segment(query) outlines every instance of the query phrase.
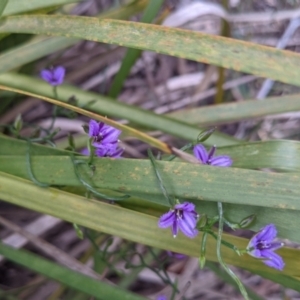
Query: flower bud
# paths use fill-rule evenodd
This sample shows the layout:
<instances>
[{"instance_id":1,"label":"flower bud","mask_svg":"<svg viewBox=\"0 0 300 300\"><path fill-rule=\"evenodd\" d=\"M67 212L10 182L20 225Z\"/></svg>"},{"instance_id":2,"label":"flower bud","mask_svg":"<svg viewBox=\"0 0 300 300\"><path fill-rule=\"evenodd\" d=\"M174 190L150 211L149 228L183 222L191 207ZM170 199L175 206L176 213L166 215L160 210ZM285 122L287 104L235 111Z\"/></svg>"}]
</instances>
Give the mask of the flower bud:
<instances>
[{"instance_id":1,"label":"flower bud","mask_svg":"<svg viewBox=\"0 0 300 300\"><path fill-rule=\"evenodd\" d=\"M18 114L18 115L15 120L14 123L14 127L17 133L19 133L23 126L23 123L21 114Z\"/></svg>"},{"instance_id":2,"label":"flower bud","mask_svg":"<svg viewBox=\"0 0 300 300\"><path fill-rule=\"evenodd\" d=\"M238 223L238 228L243 229L251 226L254 222L256 218L256 216L257 215L253 214L249 216L240 221L239 225Z\"/></svg>"}]
</instances>

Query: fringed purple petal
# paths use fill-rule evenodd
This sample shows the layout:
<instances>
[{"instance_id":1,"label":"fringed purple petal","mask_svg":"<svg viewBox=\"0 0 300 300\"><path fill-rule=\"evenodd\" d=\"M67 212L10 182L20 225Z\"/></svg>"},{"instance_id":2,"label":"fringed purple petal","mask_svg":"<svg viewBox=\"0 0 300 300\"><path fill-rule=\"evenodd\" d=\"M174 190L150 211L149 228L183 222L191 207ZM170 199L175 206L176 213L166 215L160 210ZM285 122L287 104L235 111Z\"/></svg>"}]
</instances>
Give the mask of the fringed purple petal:
<instances>
[{"instance_id":1,"label":"fringed purple petal","mask_svg":"<svg viewBox=\"0 0 300 300\"><path fill-rule=\"evenodd\" d=\"M106 148L102 147L100 148L96 148L95 154L99 157L105 157L107 154L108 150Z\"/></svg>"},{"instance_id":2,"label":"fringed purple petal","mask_svg":"<svg viewBox=\"0 0 300 300\"><path fill-rule=\"evenodd\" d=\"M97 143L93 143L93 145L95 144L100 146L98 148L96 145L96 152L95 152L97 156L102 157L120 158L124 151L125 150L121 148L117 148L117 144L115 145L110 144L106 145L102 145Z\"/></svg>"},{"instance_id":3,"label":"fringed purple petal","mask_svg":"<svg viewBox=\"0 0 300 300\"><path fill-rule=\"evenodd\" d=\"M89 136L92 137L97 137L99 133L99 126L98 122L94 120L90 120L89 125Z\"/></svg>"},{"instance_id":4,"label":"fringed purple petal","mask_svg":"<svg viewBox=\"0 0 300 300\"><path fill-rule=\"evenodd\" d=\"M161 228L166 228L172 226L175 221L176 223L176 217L175 212L171 210L171 211L168 212L164 214L159 218L158 225Z\"/></svg>"},{"instance_id":5,"label":"fringed purple petal","mask_svg":"<svg viewBox=\"0 0 300 300\"><path fill-rule=\"evenodd\" d=\"M116 150L118 146L118 142L116 141L112 143L103 143L102 139L100 142L96 141L92 142L92 145L97 148L101 148L106 149L107 153L109 151L111 152L116 151Z\"/></svg>"},{"instance_id":6,"label":"fringed purple petal","mask_svg":"<svg viewBox=\"0 0 300 300\"><path fill-rule=\"evenodd\" d=\"M208 153L208 160L211 160L214 155L216 150L216 146L213 146Z\"/></svg>"},{"instance_id":7,"label":"fringed purple petal","mask_svg":"<svg viewBox=\"0 0 300 300\"><path fill-rule=\"evenodd\" d=\"M188 226L192 229L194 229L195 228L197 223L197 219L196 219L194 214L190 212L182 212L182 221L183 219L185 223L189 225Z\"/></svg>"},{"instance_id":8,"label":"fringed purple petal","mask_svg":"<svg viewBox=\"0 0 300 300\"><path fill-rule=\"evenodd\" d=\"M178 219L178 225L181 231L187 236L191 238L194 238L198 233L198 232L195 228L197 222L193 214L187 212L183 212L182 217L181 219Z\"/></svg>"},{"instance_id":9,"label":"fringed purple petal","mask_svg":"<svg viewBox=\"0 0 300 300\"><path fill-rule=\"evenodd\" d=\"M248 254L256 258L262 258L262 256L261 251L255 248L251 247L249 248L249 244L247 248L248 249L249 249Z\"/></svg>"},{"instance_id":10,"label":"fringed purple petal","mask_svg":"<svg viewBox=\"0 0 300 300\"><path fill-rule=\"evenodd\" d=\"M259 241L263 241L272 242L275 238L277 236L277 232L276 227L274 224L269 224L264 227L256 234L256 239Z\"/></svg>"},{"instance_id":11,"label":"fringed purple petal","mask_svg":"<svg viewBox=\"0 0 300 300\"><path fill-rule=\"evenodd\" d=\"M172 233L174 238L177 236L179 227L178 226L179 224L178 219L175 215L175 219L172 226Z\"/></svg>"},{"instance_id":12,"label":"fringed purple petal","mask_svg":"<svg viewBox=\"0 0 300 300\"><path fill-rule=\"evenodd\" d=\"M226 167L230 167L232 164L233 163L231 158L228 156L223 155L221 156L217 156L211 159L209 164L213 166Z\"/></svg>"},{"instance_id":13,"label":"fringed purple petal","mask_svg":"<svg viewBox=\"0 0 300 300\"><path fill-rule=\"evenodd\" d=\"M122 153L123 155L124 149L120 148L114 151L108 151L107 155L105 156L109 157L114 158L118 159L116 158L121 158Z\"/></svg>"},{"instance_id":14,"label":"fringed purple petal","mask_svg":"<svg viewBox=\"0 0 300 300\"><path fill-rule=\"evenodd\" d=\"M280 242L272 242L271 244L270 242L270 245L269 249L273 251L274 251L284 246L284 243Z\"/></svg>"},{"instance_id":15,"label":"fringed purple petal","mask_svg":"<svg viewBox=\"0 0 300 300\"><path fill-rule=\"evenodd\" d=\"M108 127L110 128L106 128L103 133L103 138L102 142L105 144L106 143L112 143L118 140L119 135L121 134L121 130L119 130L110 126Z\"/></svg>"},{"instance_id":16,"label":"fringed purple petal","mask_svg":"<svg viewBox=\"0 0 300 300\"><path fill-rule=\"evenodd\" d=\"M194 154L196 158L202 162L202 164L207 164L208 156L207 150L205 148L202 144L197 144L199 145L195 145L193 149Z\"/></svg>"},{"instance_id":17,"label":"fringed purple petal","mask_svg":"<svg viewBox=\"0 0 300 300\"><path fill-rule=\"evenodd\" d=\"M185 203L177 204L176 204L174 208L177 209L189 212L195 211L195 205L193 203L187 202L183 202Z\"/></svg>"},{"instance_id":18,"label":"fringed purple petal","mask_svg":"<svg viewBox=\"0 0 300 300\"><path fill-rule=\"evenodd\" d=\"M59 66L53 69L53 76L55 79L57 83L57 85L61 85L63 83L65 75L65 68L61 66Z\"/></svg>"},{"instance_id":19,"label":"fringed purple petal","mask_svg":"<svg viewBox=\"0 0 300 300\"><path fill-rule=\"evenodd\" d=\"M284 268L285 264L281 256L280 256L272 251L263 251L263 257L266 259L262 261L265 262L263 263L270 267L274 268L281 271Z\"/></svg>"},{"instance_id":20,"label":"fringed purple petal","mask_svg":"<svg viewBox=\"0 0 300 300\"><path fill-rule=\"evenodd\" d=\"M196 229L193 229L188 226L188 224L186 224L183 220L179 220L178 223L178 225L183 234L190 238L193 238L197 236L198 232Z\"/></svg>"},{"instance_id":21,"label":"fringed purple petal","mask_svg":"<svg viewBox=\"0 0 300 300\"><path fill-rule=\"evenodd\" d=\"M51 84L52 78L52 72L48 70L42 70L40 73L41 78L45 81Z\"/></svg>"}]
</instances>

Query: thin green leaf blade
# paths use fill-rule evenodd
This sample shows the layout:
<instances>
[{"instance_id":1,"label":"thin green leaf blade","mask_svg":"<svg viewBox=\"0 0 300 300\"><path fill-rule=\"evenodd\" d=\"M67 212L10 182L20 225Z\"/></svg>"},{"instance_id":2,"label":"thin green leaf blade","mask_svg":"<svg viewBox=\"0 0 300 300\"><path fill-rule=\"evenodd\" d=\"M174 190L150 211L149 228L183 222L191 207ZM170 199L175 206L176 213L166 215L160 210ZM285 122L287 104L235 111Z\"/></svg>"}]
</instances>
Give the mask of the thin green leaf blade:
<instances>
[{"instance_id":1,"label":"thin green leaf blade","mask_svg":"<svg viewBox=\"0 0 300 300\"><path fill-rule=\"evenodd\" d=\"M89 295L96 297L96 299L114 299L143 300L145 298L115 286L111 286L106 283L99 281L82 274L78 273L40 257L24 250L17 250L0 242L0 254L4 256L8 259L47 277L65 284L65 285Z\"/></svg>"},{"instance_id":2,"label":"thin green leaf blade","mask_svg":"<svg viewBox=\"0 0 300 300\"><path fill-rule=\"evenodd\" d=\"M7 5L9 0L2 0L0 3L0 18L2 16L3 12L5 9Z\"/></svg>"},{"instance_id":3,"label":"thin green leaf blade","mask_svg":"<svg viewBox=\"0 0 300 300\"><path fill-rule=\"evenodd\" d=\"M170 117L193 124L197 124L200 126L208 126L229 123L251 119L264 117L270 115L292 112L300 110L300 97L299 93L294 95L286 95L278 97L273 97L267 98L262 101L258 101L257 99L249 100L238 102L227 103L216 105L203 106L195 108L181 110L167 114Z\"/></svg>"},{"instance_id":4,"label":"thin green leaf blade","mask_svg":"<svg viewBox=\"0 0 300 300\"><path fill-rule=\"evenodd\" d=\"M120 69L114 79L108 94L111 98L116 98L120 92L124 82L128 75L132 67L140 55L142 51L135 49L128 49L126 54L122 61ZM150 0L148 5L145 10L141 19L141 22L146 23L151 23L154 19L160 9L160 8L164 1L162 0Z\"/></svg>"},{"instance_id":5,"label":"thin green leaf blade","mask_svg":"<svg viewBox=\"0 0 300 300\"><path fill-rule=\"evenodd\" d=\"M40 58L56 51L64 49L75 44L81 40L76 38L56 37L49 37L47 38L43 37L41 38L36 38L29 42L14 48L0 55L0 73L6 72L16 68ZM142 0L137 2L133 2L128 4L111 10L107 12L103 13L98 16L100 18L106 18L127 19L131 16L141 11L147 4L147 0Z\"/></svg>"},{"instance_id":6,"label":"thin green leaf blade","mask_svg":"<svg viewBox=\"0 0 300 300\"><path fill-rule=\"evenodd\" d=\"M300 241L300 233L298 229L300 225L298 216L300 207L299 200L300 190L299 183L299 174L281 174L231 168L221 168L177 162L168 162L158 161L157 164L167 190L169 194L182 200L194 201L200 213L205 213L211 216L217 215L216 206L217 201L223 201L226 217L234 223L252 214L257 215L257 221L254 228L258 229L268 223L275 223L278 228L280 236L296 241ZM151 163L146 160L129 159L115 160L100 158L94 160L95 172L91 179L90 174L90 169L83 165L79 172L80 176L91 183L93 187L97 188L109 195L108 191L114 193L128 194L135 198L147 200L146 204L151 208L151 203L166 205L155 175L151 170ZM33 174L38 181L48 184L61 186L78 187L82 186L75 174L70 156L39 156L33 155L31 159ZM21 156L0 156L0 170L26 179L30 179L25 154ZM128 202L127 207L142 211L147 211L142 202L132 205ZM127 205L124 199L119 205Z\"/></svg>"},{"instance_id":7,"label":"thin green leaf blade","mask_svg":"<svg viewBox=\"0 0 300 300\"><path fill-rule=\"evenodd\" d=\"M35 0L25 1L13 0L9 0L9 2L5 9L3 13L3 16L5 16L23 13L27 12L32 11L43 9L48 7L59 6L63 5L78 2L82 0ZM3 2L3 0L0 1Z\"/></svg>"},{"instance_id":8,"label":"thin green leaf blade","mask_svg":"<svg viewBox=\"0 0 300 300\"><path fill-rule=\"evenodd\" d=\"M65 85L58 88L58 100L62 101L66 103L72 95L75 95L78 100L78 106L83 106L88 105L91 100L97 100L91 105L89 105L89 110L109 116L112 116L126 119L134 123L142 125L147 128L151 128L161 130L164 132L192 141L196 139L201 129L181 121L177 121L174 119L159 115L124 103L113 101L110 98L94 93L87 92L75 87ZM9 87L22 89L22 90L35 93L47 97L53 97L53 92L51 86L41 80L35 79L28 76L17 74L0 74L0 83ZM215 132L206 143L211 145L215 144L221 146L237 144L237 140L227 135L221 133Z\"/></svg>"},{"instance_id":9,"label":"thin green leaf blade","mask_svg":"<svg viewBox=\"0 0 300 300\"><path fill-rule=\"evenodd\" d=\"M76 224L99 231L114 235L143 244L163 249L167 249L175 252L197 257L199 254L199 249L201 241L201 233L194 239L189 239L180 234L175 240L170 231L158 228L157 223L157 217L147 215L113 205L89 199L55 189L52 188L42 189L27 181L5 173L0 172L0 198L6 201L44 213L53 215ZM253 270L261 270L268 273L275 274L279 274L276 270L266 267L262 262L247 255L239 256L234 252L226 247L222 247L222 256L226 263L246 268ZM285 259L286 266L281 274L296 277L300 277L300 262L298 259L299 253L299 249L283 248L277 252ZM224 239L241 249L246 247L248 240L226 234L223 234ZM207 259L213 261L217 261L215 252L216 246L215 239L207 239ZM14 188L17 184L18 189Z\"/></svg>"},{"instance_id":10,"label":"thin green leaf blade","mask_svg":"<svg viewBox=\"0 0 300 300\"><path fill-rule=\"evenodd\" d=\"M125 21L111 20L99 20L94 18L67 16L51 16L35 15L33 16L18 16L8 17L0 24L0 33L14 32L19 33L47 34L52 35L74 37L95 41L120 45L137 49L148 50L201 62L248 73L299 86L300 69L297 67L300 63L300 54L288 51L275 49L247 42L180 29L169 28L161 26Z\"/></svg>"}]
</instances>

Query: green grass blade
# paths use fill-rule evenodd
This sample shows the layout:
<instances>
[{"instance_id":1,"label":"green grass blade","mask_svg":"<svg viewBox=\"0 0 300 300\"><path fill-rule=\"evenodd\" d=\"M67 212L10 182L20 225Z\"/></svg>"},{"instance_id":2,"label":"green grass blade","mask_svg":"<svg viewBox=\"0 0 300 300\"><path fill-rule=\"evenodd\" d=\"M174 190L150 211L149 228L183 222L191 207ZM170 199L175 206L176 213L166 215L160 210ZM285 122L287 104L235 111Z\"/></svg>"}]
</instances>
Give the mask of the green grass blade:
<instances>
[{"instance_id":1,"label":"green grass blade","mask_svg":"<svg viewBox=\"0 0 300 300\"><path fill-rule=\"evenodd\" d=\"M299 197L300 193L300 174L282 174L232 168L220 168L202 165L197 165L179 162L170 162L156 161L168 192L178 198L185 198L199 201L203 200L216 202L220 201L234 204L249 205L298 211L300 207ZM102 158L95 158L93 164L96 169L91 180L95 187L113 190L123 193L151 198L159 204L166 205L154 172L149 172L151 165L149 160L130 159L114 160ZM70 156L32 156L32 168L36 178L41 182L61 186L79 186L80 184L74 172ZM23 178L30 179L27 168L25 155L15 156L0 156L0 170ZM82 176L88 176L89 168L83 164L81 171ZM88 161L89 157L81 157L83 161ZM251 194L248 189L250 185L252 187ZM264 201L260 200L264 196Z\"/></svg>"},{"instance_id":2,"label":"green grass blade","mask_svg":"<svg viewBox=\"0 0 300 300\"><path fill-rule=\"evenodd\" d=\"M299 182L300 174L282 174L231 168L220 168L177 162L167 162L157 161L159 169L169 194L180 199L186 199L193 200L201 213L206 213L211 216L216 215L216 202L221 201L225 203L225 214L228 219L235 222L253 213L258 217L254 228L258 229L268 223L275 223L278 228L280 236L300 242L300 233L298 229L300 225L300 221L298 216L300 208L299 200L300 190ZM149 161L133 159L112 160L108 159L95 159L93 163L95 167L95 173L90 180L95 188L104 189L103 193L109 195L108 191L114 194L120 193L147 200L150 207L152 202L165 205L165 201L158 184L154 173L150 172L151 166ZM59 186L82 187L73 170L73 166L69 156L42 156L32 155L32 168L36 179L41 182ZM20 156L0 156L0 171L28 179L30 178L27 169L25 153ZM83 166L80 172L81 176L90 178L90 169ZM137 207L130 205L134 209L138 209L142 203L138 203ZM127 200L123 200L125 206Z\"/></svg>"},{"instance_id":3,"label":"green grass blade","mask_svg":"<svg viewBox=\"0 0 300 300\"><path fill-rule=\"evenodd\" d=\"M251 119L264 117L270 115L298 111L300 110L300 97L299 93L294 95L286 95L278 97L272 97L264 99L264 101L251 100L215 105L200 107L189 109L185 109L168 114L168 116L179 120L186 121L192 124L197 124L201 126L217 125L220 124L229 123Z\"/></svg>"},{"instance_id":4,"label":"green grass blade","mask_svg":"<svg viewBox=\"0 0 300 300\"><path fill-rule=\"evenodd\" d=\"M300 54L289 51L280 50L247 42L191 31L133 22L112 20L100 20L96 18L65 16L53 16L36 15L32 16L14 16L3 19L0 26L0 33L14 32L18 33L49 34L49 35L75 37L95 41L119 45L137 49L148 50L201 62L269 78L293 85L300 86L298 78L300 77L300 71L298 67L300 64Z\"/></svg>"},{"instance_id":5,"label":"green grass blade","mask_svg":"<svg viewBox=\"0 0 300 300\"><path fill-rule=\"evenodd\" d=\"M282 140L273 140L271 141L266 141L246 143L228 147L217 148L217 154L230 155L233 159L233 166L235 167L249 169L270 168L282 172L300 172L300 142L296 141ZM26 142L21 140L17 140L0 135L0 155L13 156L24 155L26 152ZM36 144L32 144L33 155L70 155L71 152ZM85 140L88 141L88 136L85 134Z\"/></svg>"},{"instance_id":6,"label":"green grass blade","mask_svg":"<svg viewBox=\"0 0 300 300\"><path fill-rule=\"evenodd\" d=\"M141 51L136 49L128 49L126 54L122 61L122 65L121 65L120 69L114 79L108 94L110 97L115 98L118 96L125 80L129 74L132 67L141 53ZM141 19L141 22L146 23L151 23L154 19L160 9L161 6L164 1L162 0L150 0L149 4L148 4Z\"/></svg>"},{"instance_id":7,"label":"green grass blade","mask_svg":"<svg viewBox=\"0 0 300 300\"><path fill-rule=\"evenodd\" d=\"M38 37L24 45L17 47L4 53L0 57L0 73L5 72L16 68L33 61L43 56L48 55L56 51L64 49L72 45L81 40L78 39L59 37L48 38L42 37L43 38Z\"/></svg>"},{"instance_id":8,"label":"green grass blade","mask_svg":"<svg viewBox=\"0 0 300 300\"><path fill-rule=\"evenodd\" d=\"M162 249L166 249L175 252L197 257L199 254L202 233L194 239L190 239L180 234L175 240L169 230L163 230L157 227L158 218L145 214L122 208L118 206L84 198L76 195L51 188L42 189L27 181L5 173L0 172L0 198L5 201L31 209L39 212L56 216L70 222L105 233L118 236L136 242ZM279 274L276 270L266 267L262 262L247 255L240 257L230 249L226 247L222 247L222 257L226 263L245 268L261 271L273 274ZM284 269L280 274L285 275L296 277L300 277L300 272L299 249L283 248L277 252L284 257L286 265ZM216 261L216 243L214 239L208 237L207 244L207 260ZM249 240L224 234L222 238L240 248L245 248Z\"/></svg>"},{"instance_id":9,"label":"green grass blade","mask_svg":"<svg viewBox=\"0 0 300 300\"><path fill-rule=\"evenodd\" d=\"M249 169L268 168L283 172L300 172L300 142L287 140L270 140L272 141L253 142L227 147L222 147L217 150L217 154L226 154L231 156L233 160L233 166Z\"/></svg>"},{"instance_id":10,"label":"green grass blade","mask_svg":"<svg viewBox=\"0 0 300 300\"><path fill-rule=\"evenodd\" d=\"M170 147L165 143L147 134L126 125L121 124L113 120L109 119L105 116L102 116L76 106L74 106L68 103L63 103L60 101L52 98L44 97L39 95L26 92L20 90L12 89L5 87L0 85L0 89L6 90L14 92L21 93L28 96L39 98L55 105L61 106L65 108L76 112L86 116L92 119L103 122L109 125L119 129L124 132L128 134L138 138L138 139L147 143L163 151L163 152L171 154L172 153Z\"/></svg>"},{"instance_id":11,"label":"green grass blade","mask_svg":"<svg viewBox=\"0 0 300 300\"><path fill-rule=\"evenodd\" d=\"M9 2L4 11L3 16L5 16L24 13L27 12L43 9L48 7L59 6L63 5L78 2L82 0L33 0L27 1L13 0L9 0ZM0 1L3 2L3 0Z\"/></svg>"},{"instance_id":12,"label":"green grass blade","mask_svg":"<svg viewBox=\"0 0 300 300\"><path fill-rule=\"evenodd\" d=\"M0 73L6 72L38 59L59 50L61 50L73 45L81 40L76 38L57 37L53 37L47 38L43 37L41 38L37 38L25 44L14 48L0 55ZM117 8L101 14L98 18L107 18L126 19L135 14L141 11L147 4L147 0L137 1L137 3L131 3Z\"/></svg>"},{"instance_id":13,"label":"green grass blade","mask_svg":"<svg viewBox=\"0 0 300 300\"><path fill-rule=\"evenodd\" d=\"M2 0L0 3L0 18L2 16L3 12L5 9L7 5L9 0Z\"/></svg>"},{"instance_id":14,"label":"green grass blade","mask_svg":"<svg viewBox=\"0 0 300 300\"><path fill-rule=\"evenodd\" d=\"M92 100L96 100L94 104L90 105L89 109L94 112L109 116L123 118L137 124L142 125L150 129L157 129L170 134L192 141L196 139L201 129L181 121L180 121L153 113L124 103L113 101L109 98L95 93L86 92L74 87L64 85L58 88L59 101L68 102L69 97L75 94L79 106L87 105ZM53 97L53 92L51 86L41 80L31 78L25 75L13 74L0 74L0 83L9 87L21 89L25 91L32 92L47 97ZM227 135L215 132L206 143L211 145L214 144L221 146L236 144L239 142L238 141Z\"/></svg>"},{"instance_id":15,"label":"green grass blade","mask_svg":"<svg viewBox=\"0 0 300 300\"><path fill-rule=\"evenodd\" d=\"M0 243L0 254L4 256L8 259L27 268L54 280L58 281L72 288L92 296L96 297L96 299L116 299L141 300L146 298L134 294L116 286L111 286L106 283L96 280L61 266L43 258L24 250L18 250L4 244Z\"/></svg>"}]
</instances>

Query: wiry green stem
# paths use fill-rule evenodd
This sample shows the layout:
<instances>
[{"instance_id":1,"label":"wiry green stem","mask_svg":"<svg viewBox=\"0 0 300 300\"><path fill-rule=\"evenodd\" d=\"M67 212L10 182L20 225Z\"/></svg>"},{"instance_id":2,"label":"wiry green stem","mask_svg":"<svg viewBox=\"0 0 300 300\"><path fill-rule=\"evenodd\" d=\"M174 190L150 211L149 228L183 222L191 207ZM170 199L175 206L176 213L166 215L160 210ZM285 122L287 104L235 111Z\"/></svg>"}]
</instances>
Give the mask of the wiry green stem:
<instances>
[{"instance_id":1,"label":"wiry green stem","mask_svg":"<svg viewBox=\"0 0 300 300\"><path fill-rule=\"evenodd\" d=\"M246 290L239 278L235 275L233 271L227 266L223 260L221 255L221 251L222 237L224 220L223 219L223 210L222 203L220 202L218 202L219 222L218 232L217 241L217 257L219 262L225 270L237 284L242 295L243 295L244 299L249 300L249 298Z\"/></svg>"}]
</instances>

